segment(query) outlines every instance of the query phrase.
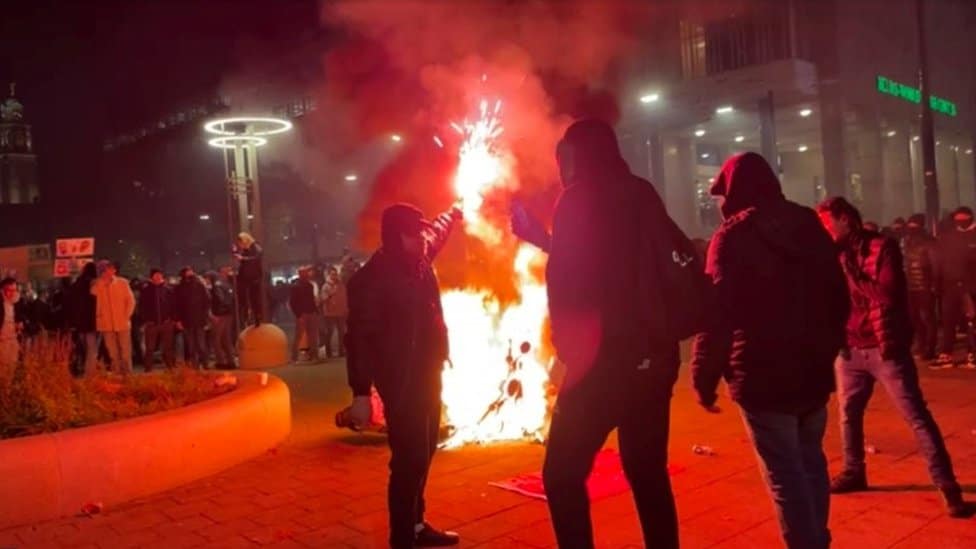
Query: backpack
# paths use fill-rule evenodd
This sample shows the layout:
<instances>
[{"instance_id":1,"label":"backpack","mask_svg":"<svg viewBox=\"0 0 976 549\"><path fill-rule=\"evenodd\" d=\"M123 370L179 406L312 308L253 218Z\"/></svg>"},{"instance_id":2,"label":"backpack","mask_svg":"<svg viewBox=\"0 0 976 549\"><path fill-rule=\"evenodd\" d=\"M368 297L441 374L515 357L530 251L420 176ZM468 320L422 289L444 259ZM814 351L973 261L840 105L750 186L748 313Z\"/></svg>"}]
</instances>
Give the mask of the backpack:
<instances>
[{"instance_id":1,"label":"backpack","mask_svg":"<svg viewBox=\"0 0 976 549\"><path fill-rule=\"evenodd\" d=\"M649 197L645 200L636 200L639 254L639 289L641 296L641 306L653 340L665 343L687 339L704 330L706 320L712 308L714 291L711 279L705 272L704 262L694 244L668 214L660 198L649 182L644 181L653 197Z\"/></svg>"}]
</instances>

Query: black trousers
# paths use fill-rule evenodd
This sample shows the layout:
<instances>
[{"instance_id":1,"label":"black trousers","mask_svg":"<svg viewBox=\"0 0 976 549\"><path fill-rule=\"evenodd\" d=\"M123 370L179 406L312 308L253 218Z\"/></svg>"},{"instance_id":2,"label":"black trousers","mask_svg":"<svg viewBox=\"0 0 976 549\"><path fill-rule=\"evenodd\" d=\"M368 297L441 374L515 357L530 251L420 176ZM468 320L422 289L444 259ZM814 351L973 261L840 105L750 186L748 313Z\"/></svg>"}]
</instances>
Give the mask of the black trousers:
<instances>
[{"instance_id":1,"label":"black trousers","mask_svg":"<svg viewBox=\"0 0 976 549\"><path fill-rule=\"evenodd\" d=\"M947 283L943 289L942 302L942 353L953 354L955 346L957 327L965 321L968 348L968 352L976 352L976 334L974 334L974 318L976 318L976 309L974 305L972 296L964 285L959 283Z\"/></svg>"},{"instance_id":2,"label":"black trousers","mask_svg":"<svg viewBox=\"0 0 976 549\"><path fill-rule=\"evenodd\" d=\"M243 324L247 324L250 318L255 325L262 323L264 318L263 300L261 290L262 285L259 279L254 280L238 278L237 283L237 292L240 317Z\"/></svg>"},{"instance_id":3,"label":"black trousers","mask_svg":"<svg viewBox=\"0 0 976 549\"><path fill-rule=\"evenodd\" d=\"M586 482L597 454L613 429L617 428L620 454L624 472L633 492L646 548L678 548L677 515L667 467L670 407L673 386L677 376L677 367L656 367L640 370L634 369L625 379L584 379L575 387L564 388L558 398L550 429L543 471L543 480L556 537L560 548L593 548L594 544Z\"/></svg>"},{"instance_id":4,"label":"black trousers","mask_svg":"<svg viewBox=\"0 0 976 549\"><path fill-rule=\"evenodd\" d=\"M938 335L938 325L936 315L936 299L934 293L927 291L910 291L908 295L909 309L915 336L915 350L925 358L934 358Z\"/></svg>"},{"instance_id":5,"label":"black trousers","mask_svg":"<svg viewBox=\"0 0 976 549\"><path fill-rule=\"evenodd\" d=\"M415 525L423 523L425 509L424 492L432 458L437 448L441 414L440 383L432 382L418 391L400 387L392 388L378 387L383 402L391 456L389 467L388 502L391 548L412 548L415 537Z\"/></svg>"}]
</instances>

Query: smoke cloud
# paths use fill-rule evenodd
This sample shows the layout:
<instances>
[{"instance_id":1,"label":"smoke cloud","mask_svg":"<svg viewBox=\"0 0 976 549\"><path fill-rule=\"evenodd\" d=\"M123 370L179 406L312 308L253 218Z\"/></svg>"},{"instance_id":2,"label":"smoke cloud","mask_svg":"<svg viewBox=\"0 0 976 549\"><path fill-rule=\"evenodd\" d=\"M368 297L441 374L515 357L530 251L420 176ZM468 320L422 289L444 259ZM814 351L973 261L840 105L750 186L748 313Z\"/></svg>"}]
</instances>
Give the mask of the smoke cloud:
<instances>
[{"instance_id":1,"label":"smoke cloud","mask_svg":"<svg viewBox=\"0 0 976 549\"><path fill-rule=\"evenodd\" d=\"M516 1L508 0L423 1L419 0L346 0L323 4L322 22L343 36L325 59L325 84L318 99L317 126L341 154L396 133L404 137L398 153L379 171L359 219L359 242L366 250L378 244L380 211L392 202L414 202L430 216L450 206L454 199L450 181L456 163L457 141L448 123L475 115L480 100L503 101L504 143L515 157L515 184L486 198L485 213L499 227L506 227L511 198L518 195L540 217L548 220L558 189L554 150L559 137L574 117L598 117L614 123L620 115L617 100L624 68L621 62L636 52L651 25L652 13L647 1L609 0ZM517 244L509 234L501 246L487 246L477 239L456 237L438 263L442 282L447 286L489 287L503 299L516 296L512 281L497 273L510 273ZM434 143L435 135L446 144L442 149Z\"/></svg>"}]
</instances>

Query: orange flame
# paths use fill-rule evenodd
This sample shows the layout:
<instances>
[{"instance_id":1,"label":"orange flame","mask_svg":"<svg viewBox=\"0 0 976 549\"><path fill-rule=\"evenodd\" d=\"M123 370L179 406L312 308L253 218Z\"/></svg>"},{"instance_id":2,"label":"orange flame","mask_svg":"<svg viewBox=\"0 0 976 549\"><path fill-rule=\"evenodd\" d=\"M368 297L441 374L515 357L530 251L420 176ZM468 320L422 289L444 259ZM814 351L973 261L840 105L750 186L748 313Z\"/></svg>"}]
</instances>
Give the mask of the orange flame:
<instances>
[{"instance_id":1,"label":"orange flame","mask_svg":"<svg viewBox=\"0 0 976 549\"><path fill-rule=\"evenodd\" d=\"M451 434L444 446L454 447L469 443L527 439L542 440L547 417L549 372L541 343L547 308L545 286L535 277L542 254L530 246L522 245L514 258L512 270L519 296L514 302L503 304L491 291L483 289L450 290L442 298L451 349L450 363L444 368L442 397ZM518 188L515 158L499 139L503 132L500 99L490 108L487 100L481 100L479 119L451 125L462 137L453 187L465 216L464 232L490 246L499 246L506 237L506 230L482 211L486 194L497 190Z\"/></svg>"}]
</instances>

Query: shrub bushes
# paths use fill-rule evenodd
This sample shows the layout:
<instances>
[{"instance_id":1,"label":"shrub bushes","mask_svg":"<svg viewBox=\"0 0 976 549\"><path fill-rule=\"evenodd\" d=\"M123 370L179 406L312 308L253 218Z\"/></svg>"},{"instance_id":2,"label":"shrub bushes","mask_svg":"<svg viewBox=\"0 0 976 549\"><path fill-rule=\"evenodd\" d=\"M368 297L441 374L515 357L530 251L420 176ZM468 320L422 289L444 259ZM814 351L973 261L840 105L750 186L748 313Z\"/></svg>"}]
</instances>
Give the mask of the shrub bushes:
<instances>
[{"instance_id":1,"label":"shrub bushes","mask_svg":"<svg viewBox=\"0 0 976 549\"><path fill-rule=\"evenodd\" d=\"M120 376L100 369L83 378L75 378L70 372L71 345L68 339L37 342L24 347L22 361L13 365L0 365L0 438L30 435L108 422L170 410L198 402L233 390L233 384L193 369L180 367L157 374Z\"/></svg>"}]
</instances>

